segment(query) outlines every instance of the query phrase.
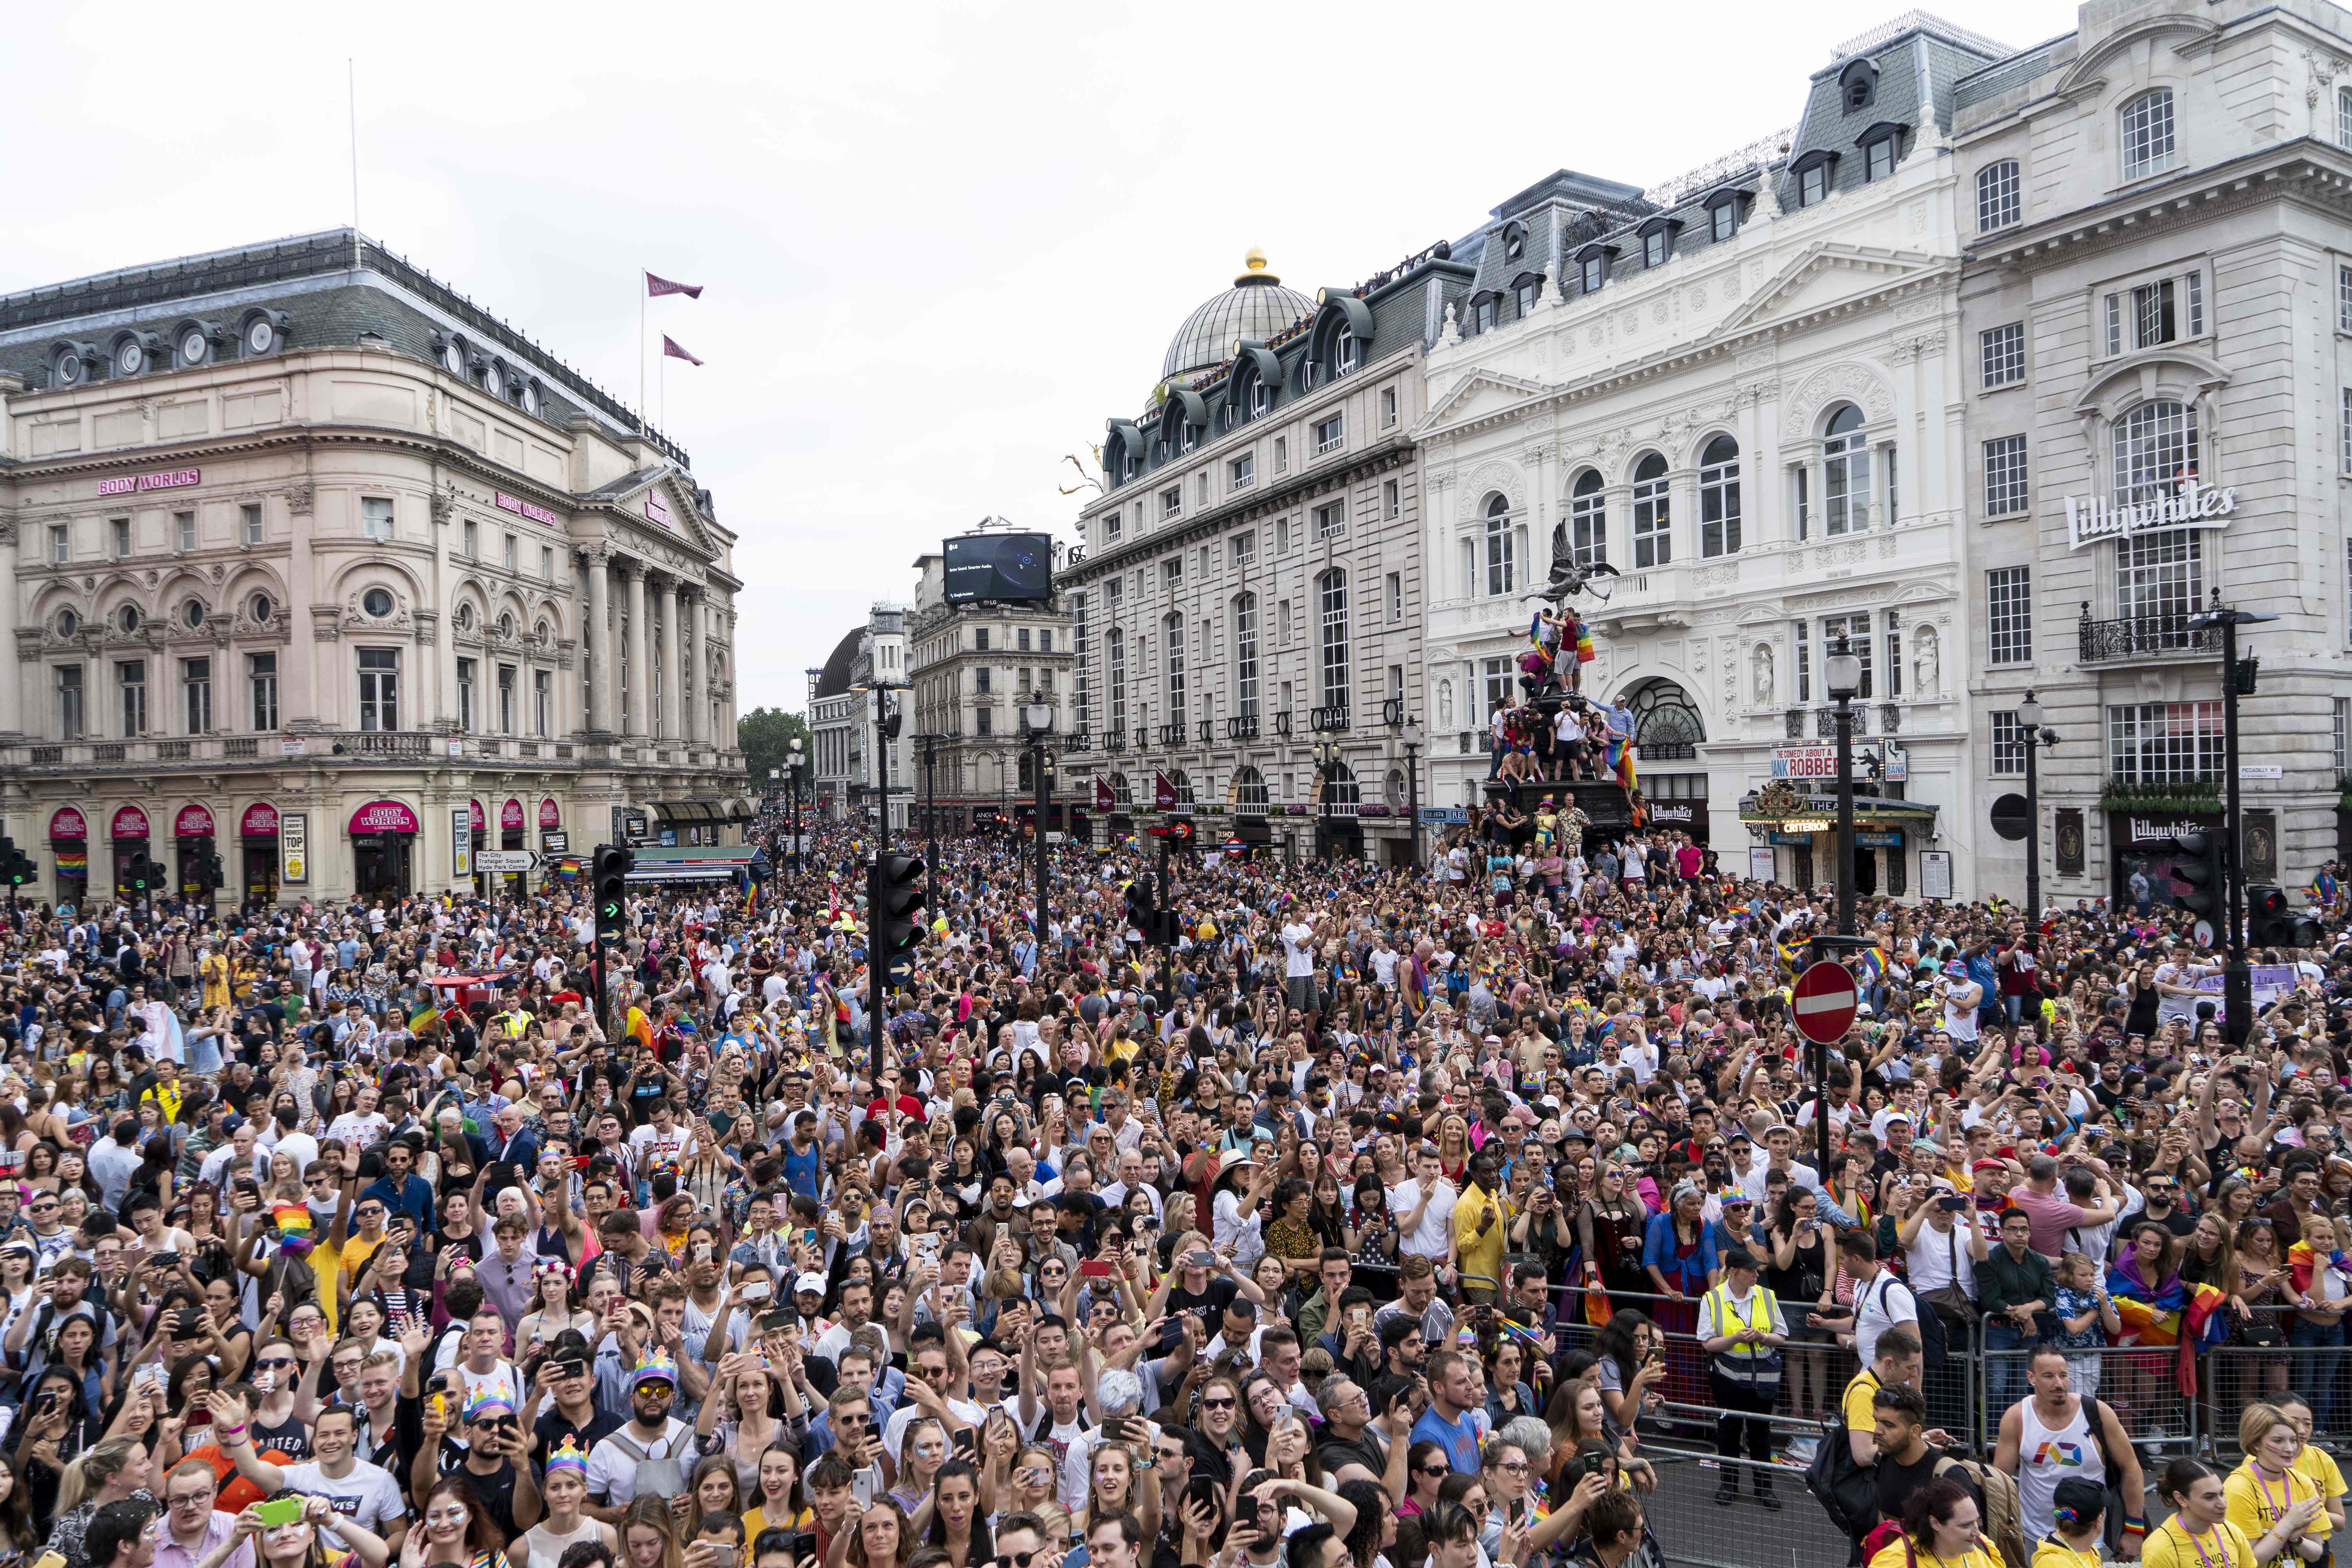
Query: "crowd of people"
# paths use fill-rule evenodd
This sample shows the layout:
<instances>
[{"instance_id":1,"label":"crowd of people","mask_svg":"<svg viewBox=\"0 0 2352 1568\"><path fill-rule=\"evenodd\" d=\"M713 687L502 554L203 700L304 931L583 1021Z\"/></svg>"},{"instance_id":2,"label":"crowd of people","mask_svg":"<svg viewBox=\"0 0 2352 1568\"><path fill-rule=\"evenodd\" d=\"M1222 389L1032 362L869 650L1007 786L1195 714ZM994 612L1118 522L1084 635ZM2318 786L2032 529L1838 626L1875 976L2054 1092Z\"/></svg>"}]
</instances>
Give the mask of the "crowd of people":
<instances>
[{"instance_id":1,"label":"crowd of people","mask_svg":"<svg viewBox=\"0 0 2352 1568\"><path fill-rule=\"evenodd\" d=\"M647 889L601 963L585 900L569 888L226 910L171 901L16 907L0 944L0 1552L79 1568L1527 1568L1656 1563L1660 1445L1696 1406L1722 1454L1717 1500L1784 1507L1775 1479L1808 1458L1776 1419L1823 1418L1853 1546L1957 1568L2012 1510L2040 1568L2103 1531L2121 1551L2268 1563L2341 1521L2343 1483L2319 1446L2338 1407L2352 1175L2345 906L2323 888L2326 946L2267 957L2288 973L2242 1044L2225 1044L2208 952L2169 914L1864 902L1863 1016L1820 1075L1793 1032L1789 977L1831 915L1814 893L1738 880L1668 835L1556 878L1540 853L1430 868L1187 858L1158 880L1182 933L1163 951L1125 923L1135 849L1056 851L1042 932L1021 845L962 837L941 844L910 983L867 1012L861 838L835 824L747 889ZM2305 1350L2246 1388L2242 1472L2163 1471L2171 1519L2151 1534L2135 1447L2109 1397L2173 1344L2274 1336ZM1936 1409L1937 1361L1980 1343L2002 1383L1983 1455ZM2074 1492L2085 1441L2109 1467L2095 1506ZM1556 818L1544 850L1585 847Z\"/></svg>"}]
</instances>

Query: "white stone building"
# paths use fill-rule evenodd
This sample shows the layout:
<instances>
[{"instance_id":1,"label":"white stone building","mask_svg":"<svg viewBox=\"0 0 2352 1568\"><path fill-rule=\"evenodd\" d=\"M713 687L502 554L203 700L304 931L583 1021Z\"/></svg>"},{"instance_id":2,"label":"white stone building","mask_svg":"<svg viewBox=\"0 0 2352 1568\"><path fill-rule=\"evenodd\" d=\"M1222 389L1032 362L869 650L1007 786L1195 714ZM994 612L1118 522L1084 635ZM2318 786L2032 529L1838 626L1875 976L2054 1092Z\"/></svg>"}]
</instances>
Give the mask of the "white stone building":
<instances>
[{"instance_id":1,"label":"white stone building","mask_svg":"<svg viewBox=\"0 0 2352 1568\"><path fill-rule=\"evenodd\" d=\"M1914 12L1848 43L1804 86L1800 123L1650 193L1562 174L1496 208L1477 246L1477 280L1465 311L1427 358L1430 411L1414 433L1423 447L1434 802L1454 808L1475 800L1489 769L1485 726L1527 644L1530 600L1556 551L1616 566L1622 575L1577 603L1592 626L1599 657L1583 670L1584 691L1630 704L1640 717L1639 774L1660 826L1688 829L1738 869L1769 867L1780 882L1826 884L1835 874L1835 837L1806 800L1759 812L1751 797L1779 773L1804 778L1832 744L1822 661L1833 638L1847 637L1868 671L1853 711L1858 752L1882 758L1888 782L1859 812L1856 874L1864 892L1971 894L1977 815L1961 807L1969 774L1962 564L1966 521L1951 82L2011 51Z\"/></svg>"}]
</instances>

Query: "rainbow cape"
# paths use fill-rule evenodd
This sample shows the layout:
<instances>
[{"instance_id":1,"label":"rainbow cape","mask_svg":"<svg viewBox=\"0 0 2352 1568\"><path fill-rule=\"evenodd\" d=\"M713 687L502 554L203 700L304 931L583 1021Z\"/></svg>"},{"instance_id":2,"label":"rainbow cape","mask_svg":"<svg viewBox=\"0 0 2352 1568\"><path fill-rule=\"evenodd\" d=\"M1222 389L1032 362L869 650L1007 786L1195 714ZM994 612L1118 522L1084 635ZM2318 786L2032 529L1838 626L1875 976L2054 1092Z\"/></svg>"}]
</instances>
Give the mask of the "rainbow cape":
<instances>
[{"instance_id":1,"label":"rainbow cape","mask_svg":"<svg viewBox=\"0 0 2352 1568\"><path fill-rule=\"evenodd\" d=\"M2194 1395L2197 1385L2196 1357L2226 1339L2228 1324L2220 1310L2228 1298L2219 1289L2208 1284L2185 1284L2177 1274L2158 1287L2150 1287L2138 1272L2136 1258L2128 1254L2108 1271L2107 1287L2118 1310L2126 1338L2145 1347L2179 1346L2175 1380L2182 1394Z\"/></svg>"}]
</instances>

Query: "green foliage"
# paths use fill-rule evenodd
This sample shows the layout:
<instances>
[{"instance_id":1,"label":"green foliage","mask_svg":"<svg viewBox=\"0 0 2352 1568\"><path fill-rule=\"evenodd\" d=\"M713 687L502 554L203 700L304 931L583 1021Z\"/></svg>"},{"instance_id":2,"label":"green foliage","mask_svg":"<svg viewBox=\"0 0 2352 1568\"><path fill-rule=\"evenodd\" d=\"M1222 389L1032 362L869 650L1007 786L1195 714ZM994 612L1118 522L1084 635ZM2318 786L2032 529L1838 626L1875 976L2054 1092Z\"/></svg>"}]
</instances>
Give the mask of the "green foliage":
<instances>
[{"instance_id":1,"label":"green foliage","mask_svg":"<svg viewBox=\"0 0 2352 1568\"><path fill-rule=\"evenodd\" d=\"M806 789L813 763L813 742L803 717L780 710L761 707L739 716L738 746L744 755L751 786L755 795L764 797L771 787L771 769L784 770L780 784L791 783L790 741L796 736L803 742L802 788Z\"/></svg>"}]
</instances>

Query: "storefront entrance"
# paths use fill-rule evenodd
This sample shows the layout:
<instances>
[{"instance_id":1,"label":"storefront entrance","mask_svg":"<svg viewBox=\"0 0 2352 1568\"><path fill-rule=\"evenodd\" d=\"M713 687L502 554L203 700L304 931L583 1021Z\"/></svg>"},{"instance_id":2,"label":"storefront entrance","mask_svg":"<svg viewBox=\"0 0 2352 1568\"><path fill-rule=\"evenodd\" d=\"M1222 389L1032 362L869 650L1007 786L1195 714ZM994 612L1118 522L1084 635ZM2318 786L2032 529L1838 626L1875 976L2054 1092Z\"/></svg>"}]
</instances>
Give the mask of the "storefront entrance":
<instances>
[{"instance_id":1,"label":"storefront entrance","mask_svg":"<svg viewBox=\"0 0 2352 1568\"><path fill-rule=\"evenodd\" d=\"M274 905L278 899L279 878L278 819L277 810L272 803L257 802L247 807L239 821L239 837L242 848L242 895L246 905Z\"/></svg>"},{"instance_id":2,"label":"storefront entrance","mask_svg":"<svg viewBox=\"0 0 2352 1568\"><path fill-rule=\"evenodd\" d=\"M55 864L55 900L58 904L79 906L86 898L88 880L88 820L79 809L68 806L54 811L47 834Z\"/></svg>"},{"instance_id":3,"label":"storefront entrance","mask_svg":"<svg viewBox=\"0 0 2352 1568\"><path fill-rule=\"evenodd\" d=\"M360 806L347 825L354 854L354 891L362 898L404 898L415 889L414 847L419 826L415 811L402 802L378 799Z\"/></svg>"},{"instance_id":4,"label":"storefront entrance","mask_svg":"<svg viewBox=\"0 0 2352 1568\"><path fill-rule=\"evenodd\" d=\"M2189 891L2187 884L2176 882L2172 872L2182 858L2172 850L2172 840L2193 830L2217 836L2223 829L2224 816L2220 813L2171 812L2160 816L2146 813L2111 812L2108 837L2110 861L2110 896L2116 910L2137 910L2129 883L2135 871L2145 871L2149 886L2150 908L2166 909L2174 896Z\"/></svg>"},{"instance_id":5,"label":"storefront entrance","mask_svg":"<svg viewBox=\"0 0 2352 1568\"><path fill-rule=\"evenodd\" d=\"M118 898L135 903L164 892L162 889L135 889L129 885L125 874L133 861L146 857L149 849L150 823L143 810L133 805L118 808L112 816L109 835L113 853L112 879Z\"/></svg>"}]
</instances>

